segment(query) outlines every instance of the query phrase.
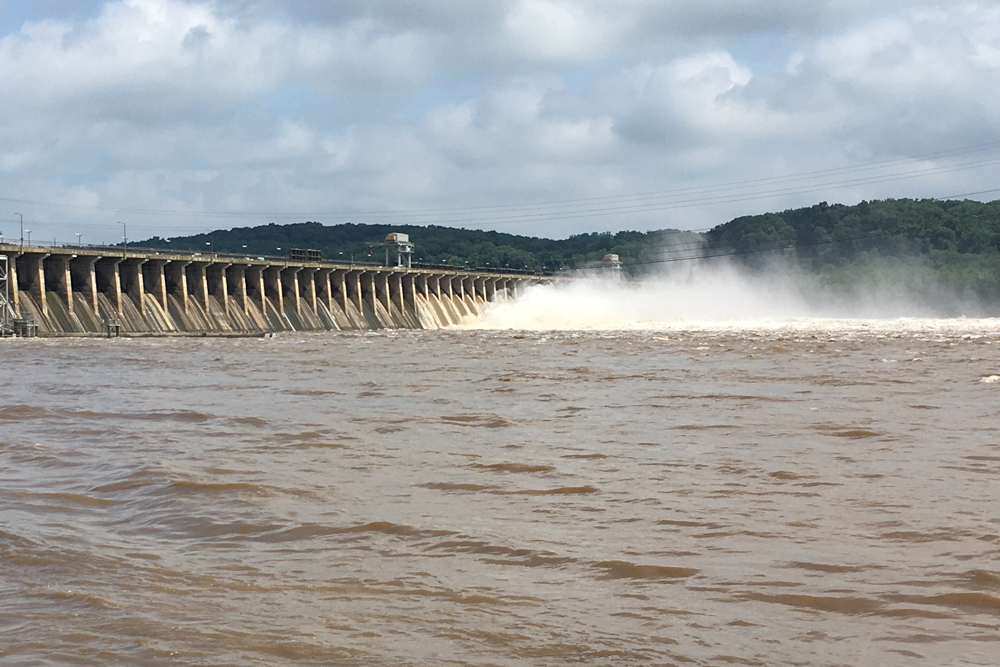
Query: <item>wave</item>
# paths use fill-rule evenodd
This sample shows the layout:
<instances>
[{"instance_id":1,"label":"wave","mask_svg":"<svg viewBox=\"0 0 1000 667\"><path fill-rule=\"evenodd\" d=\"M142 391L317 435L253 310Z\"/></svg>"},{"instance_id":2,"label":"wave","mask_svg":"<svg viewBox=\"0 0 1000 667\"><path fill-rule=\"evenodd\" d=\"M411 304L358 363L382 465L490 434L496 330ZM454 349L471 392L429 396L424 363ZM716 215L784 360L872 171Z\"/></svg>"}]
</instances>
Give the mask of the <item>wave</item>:
<instances>
[{"instance_id":1,"label":"wave","mask_svg":"<svg viewBox=\"0 0 1000 667\"><path fill-rule=\"evenodd\" d=\"M531 495L535 496L556 495L568 495L591 494L598 493L599 489L590 485L585 485L581 486L567 486L548 489L531 489L508 492L511 495Z\"/></svg>"},{"instance_id":2,"label":"wave","mask_svg":"<svg viewBox=\"0 0 1000 667\"><path fill-rule=\"evenodd\" d=\"M799 594L782 594L774 595L749 593L744 596L746 599L795 607L845 614L871 614L881 612L883 605L880 601L865 598L842 596L823 596Z\"/></svg>"},{"instance_id":3,"label":"wave","mask_svg":"<svg viewBox=\"0 0 1000 667\"><path fill-rule=\"evenodd\" d=\"M373 533L416 538L420 539L453 535L454 531L444 530L419 528L412 526L382 520L348 526L331 526L319 524L304 524L273 531L256 538L260 541L269 542L286 542L338 535L343 535Z\"/></svg>"},{"instance_id":4,"label":"wave","mask_svg":"<svg viewBox=\"0 0 1000 667\"><path fill-rule=\"evenodd\" d=\"M574 561L572 557L560 556L550 551L540 551L524 548L518 548L492 544L477 540L466 539L462 540L450 540L427 547L427 551L441 551L454 554L465 553L488 556L493 558L484 558L483 562L496 565L512 565L522 567L552 567L564 565Z\"/></svg>"},{"instance_id":5,"label":"wave","mask_svg":"<svg viewBox=\"0 0 1000 667\"><path fill-rule=\"evenodd\" d=\"M625 561L613 560L615 561L604 561L595 563L594 566L606 572L605 578L612 579L670 579L689 578L699 573L698 569L684 567L670 566L648 565L637 564Z\"/></svg>"},{"instance_id":6,"label":"wave","mask_svg":"<svg viewBox=\"0 0 1000 667\"><path fill-rule=\"evenodd\" d=\"M116 504L117 501L90 496L85 494L66 492L32 493L23 492L14 492L15 497L51 502L60 506L65 510L72 506L97 507L108 507Z\"/></svg>"},{"instance_id":7,"label":"wave","mask_svg":"<svg viewBox=\"0 0 1000 667\"><path fill-rule=\"evenodd\" d=\"M498 487L468 483L433 482L421 485L422 487L435 490L450 491L466 491L473 492L494 490Z\"/></svg>"},{"instance_id":8,"label":"wave","mask_svg":"<svg viewBox=\"0 0 1000 667\"><path fill-rule=\"evenodd\" d=\"M544 464L530 464L511 462L501 462L503 463L485 464L472 464L471 467L487 471L501 473L541 473L552 472L556 470L555 466Z\"/></svg>"},{"instance_id":9,"label":"wave","mask_svg":"<svg viewBox=\"0 0 1000 667\"><path fill-rule=\"evenodd\" d=\"M207 482L192 480L172 480L169 488L177 493L185 495L201 493L211 494L247 492L254 495L270 495L276 491L276 487L270 485L247 482Z\"/></svg>"},{"instance_id":10,"label":"wave","mask_svg":"<svg viewBox=\"0 0 1000 667\"><path fill-rule=\"evenodd\" d=\"M117 420L128 419L144 421L175 421L199 423L215 419L214 415L207 414L192 410L161 411L120 413L108 413L85 410L73 410L57 409L21 404L0 407L0 421L14 421L51 418L98 420Z\"/></svg>"},{"instance_id":11,"label":"wave","mask_svg":"<svg viewBox=\"0 0 1000 667\"><path fill-rule=\"evenodd\" d=\"M509 427L513 425L510 421L496 415L480 415L475 416L444 416L439 419L444 424L487 428L492 429Z\"/></svg>"},{"instance_id":12,"label":"wave","mask_svg":"<svg viewBox=\"0 0 1000 667\"><path fill-rule=\"evenodd\" d=\"M956 592L930 596L915 596L911 595L897 596L900 601L926 605L942 606L954 608L962 608L972 611L994 614L1000 614L1000 598L986 593L976 592Z\"/></svg>"}]
</instances>

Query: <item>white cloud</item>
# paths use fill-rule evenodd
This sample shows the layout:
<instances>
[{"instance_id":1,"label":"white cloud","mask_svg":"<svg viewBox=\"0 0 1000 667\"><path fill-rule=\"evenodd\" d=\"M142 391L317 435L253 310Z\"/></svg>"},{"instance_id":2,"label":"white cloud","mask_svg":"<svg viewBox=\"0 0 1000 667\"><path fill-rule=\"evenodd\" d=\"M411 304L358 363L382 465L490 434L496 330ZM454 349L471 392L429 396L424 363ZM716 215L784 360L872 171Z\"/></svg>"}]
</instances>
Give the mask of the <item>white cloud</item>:
<instances>
[{"instance_id":1,"label":"white cloud","mask_svg":"<svg viewBox=\"0 0 1000 667\"><path fill-rule=\"evenodd\" d=\"M133 0L120 4L109 4L97 19L82 25L50 21L28 26L20 33L0 40L0 64L7 88L27 112L120 117L136 113L152 118L203 105L237 106L280 80L283 68L261 54L280 39L280 30L262 25L250 33L237 32L233 23L217 21L204 6L143 0ZM191 31L199 35L196 48L192 48Z\"/></svg>"},{"instance_id":2,"label":"white cloud","mask_svg":"<svg viewBox=\"0 0 1000 667\"><path fill-rule=\"evenodd\" d=\"M735 89L745 87L752 78L752 72L735 61L728 52L706 52L656 66L642 65L627 73L619 87L624 89L620 98L624 103L618 126L624 137L640 142L681 145L702 141L733 140L733 133L746 131L748 110L728 95Z\"/></svg>"},{"instance_id":3,"label":"white cloud","mask_svg":"<svg viewBox=\"0 0 1000 667\"><path fill-rule=\"evenodd\" d=\"M0 120L0 197L76 205L35 208L30 217L65 230L106 223L116 209L152 209L171 213L142 215L140 225L164 236L214 226L267 222L263 217L188 217L175 213L217 211L320 216L337 212L447 208L619 195L756 179L1000 140L1000 110L993 99L1000 80L1000 9L993 3L889 2L875 6L861 0L809 3L790 0L677 0L609 4L595 0L501 0L492 4L446 0L417 7L402 0L274 3L251 0L126 0L106 3L96 14L47 18L0 37L0 80L8 103ZM972 191L991 179L980 170L917 181L774 196L722 205L506 225L510 231L550 234L628 227L703 227L745 212L830 200Z\"/></svg>"},{"instance_id":4,"label":"white cloud","mask_svg":"<svg viewBox=\"0 0 1000 667\"><path fill-rule=\"evenodd\" d=\"M405 86L420 75L419 37L409 33L387 34L367 19L332 27L296 25L267 20L251 24L213 14L210 5L172 0L129 0L108 4L96 19L83 23L51 21L28 25L18 34L0 39L0 69L3 73L6 91L27 111L79 115L88 110L92 115L170 120L172 114L203 114L213 111L232 112L285 82L308 79L329 92L341 93L346 86Z\"/></svg>"},{"instance_id":5,"label":"white cloud","mask_svg":"<svg viewBox=\"0 0 1000 667\"><path fill-rule=\"evenodd\" d=\"M812 52L801 58L776 87L764 86L756 93L771 99L792 113L822 109L833 123L815 128L826 136L863 143L873 155L928 152L1000 139L1000 110L995 103L994 91L1000 79L1000 64L982 56L1000 48L1000 8L969 6L949 10L919 11L878 20L820 41Z\"/></svg>"},{"instance_id":6,"label":"white cloud","mask_svg":"<svg viewBox=\"0 0 1000 667\"><path fill-rule=\"evenodd\" d=\"M615 14L593 12L594 8L564 0L521 0L513 6L504 19L504 31L513 42L517 51L544 60L566 60L570 61L593 60L605 55L609 43L616 35L618 27Z\"/></svg>"}]
</instances>

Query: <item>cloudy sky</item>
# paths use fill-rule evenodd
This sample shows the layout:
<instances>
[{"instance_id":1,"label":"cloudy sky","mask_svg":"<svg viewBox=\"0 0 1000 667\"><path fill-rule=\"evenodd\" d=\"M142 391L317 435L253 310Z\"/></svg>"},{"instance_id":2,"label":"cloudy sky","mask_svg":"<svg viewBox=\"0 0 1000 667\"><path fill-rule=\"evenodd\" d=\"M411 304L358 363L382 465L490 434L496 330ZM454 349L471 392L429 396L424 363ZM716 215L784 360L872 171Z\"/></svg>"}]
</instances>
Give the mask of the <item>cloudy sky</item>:
<instances>
[{"instance_id":1,"label":"cloudy sky","mask_svg":"<svg viewBox=\"0 0 1000 667\"><path fill-rule=\"evenodd\" d=\"M130 240L276 222L438 223L560 238L578 232L664 228L703 229L740 215L817 203L895 197L1000 198L1000 2L801 0L299 0L281 3L262 0L0 0L0 229L8 239L20 236L19 212L34 241L120 241L124 221Z\"/></svg>"}]
</instances>

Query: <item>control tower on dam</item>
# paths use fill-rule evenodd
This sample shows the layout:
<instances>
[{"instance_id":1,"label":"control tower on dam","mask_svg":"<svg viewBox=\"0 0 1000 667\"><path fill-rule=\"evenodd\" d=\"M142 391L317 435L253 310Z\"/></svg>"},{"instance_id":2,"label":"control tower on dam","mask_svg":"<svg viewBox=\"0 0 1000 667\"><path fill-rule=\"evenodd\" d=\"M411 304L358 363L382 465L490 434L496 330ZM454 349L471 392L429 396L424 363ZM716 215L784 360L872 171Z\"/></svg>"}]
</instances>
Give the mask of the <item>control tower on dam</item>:
<instances>
[{"instance_id":1,"label":"control tower on dam","mask_svg":"<svg viewBox=\"0 0 1000 667\"><path fill-rule=\"evenodd\" d=\"M484 304L495 299L515 299L528 285L555 281L556 277L514 273L316 261L295 261L283 258L249 257L217 253L160 252L144 249L77 247L31 247L8 243L0 245L0 254L7 256L6 296L13 310L23 321L35 321L39 335L140 334L248 334L286 331L379 329L384 328L437 328L473 321L481 316Z\"/></svg>"}]
</instances>

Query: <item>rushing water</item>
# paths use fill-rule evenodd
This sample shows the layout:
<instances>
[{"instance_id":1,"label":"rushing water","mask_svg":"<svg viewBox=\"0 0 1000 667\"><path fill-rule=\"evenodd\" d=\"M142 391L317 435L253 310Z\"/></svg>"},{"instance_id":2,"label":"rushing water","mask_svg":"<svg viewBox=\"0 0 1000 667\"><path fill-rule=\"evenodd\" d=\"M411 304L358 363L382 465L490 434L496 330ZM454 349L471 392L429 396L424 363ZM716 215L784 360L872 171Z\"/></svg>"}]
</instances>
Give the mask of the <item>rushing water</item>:
<instances>
[{"instance_id":1,"label":"rushing water","mask_svg":"<svg viewBox=\"0 0 1000 667\"><path fill-rule=\"evenodd\" d=\"M865 322L801 320L753 327L737 324L605 332L425 331L287 334L275 339L6 340L0 344L0 661L5 665L914 665L996 665L1000 644L1000 323L987 320Z\"/></svg>"}]
</instances>

